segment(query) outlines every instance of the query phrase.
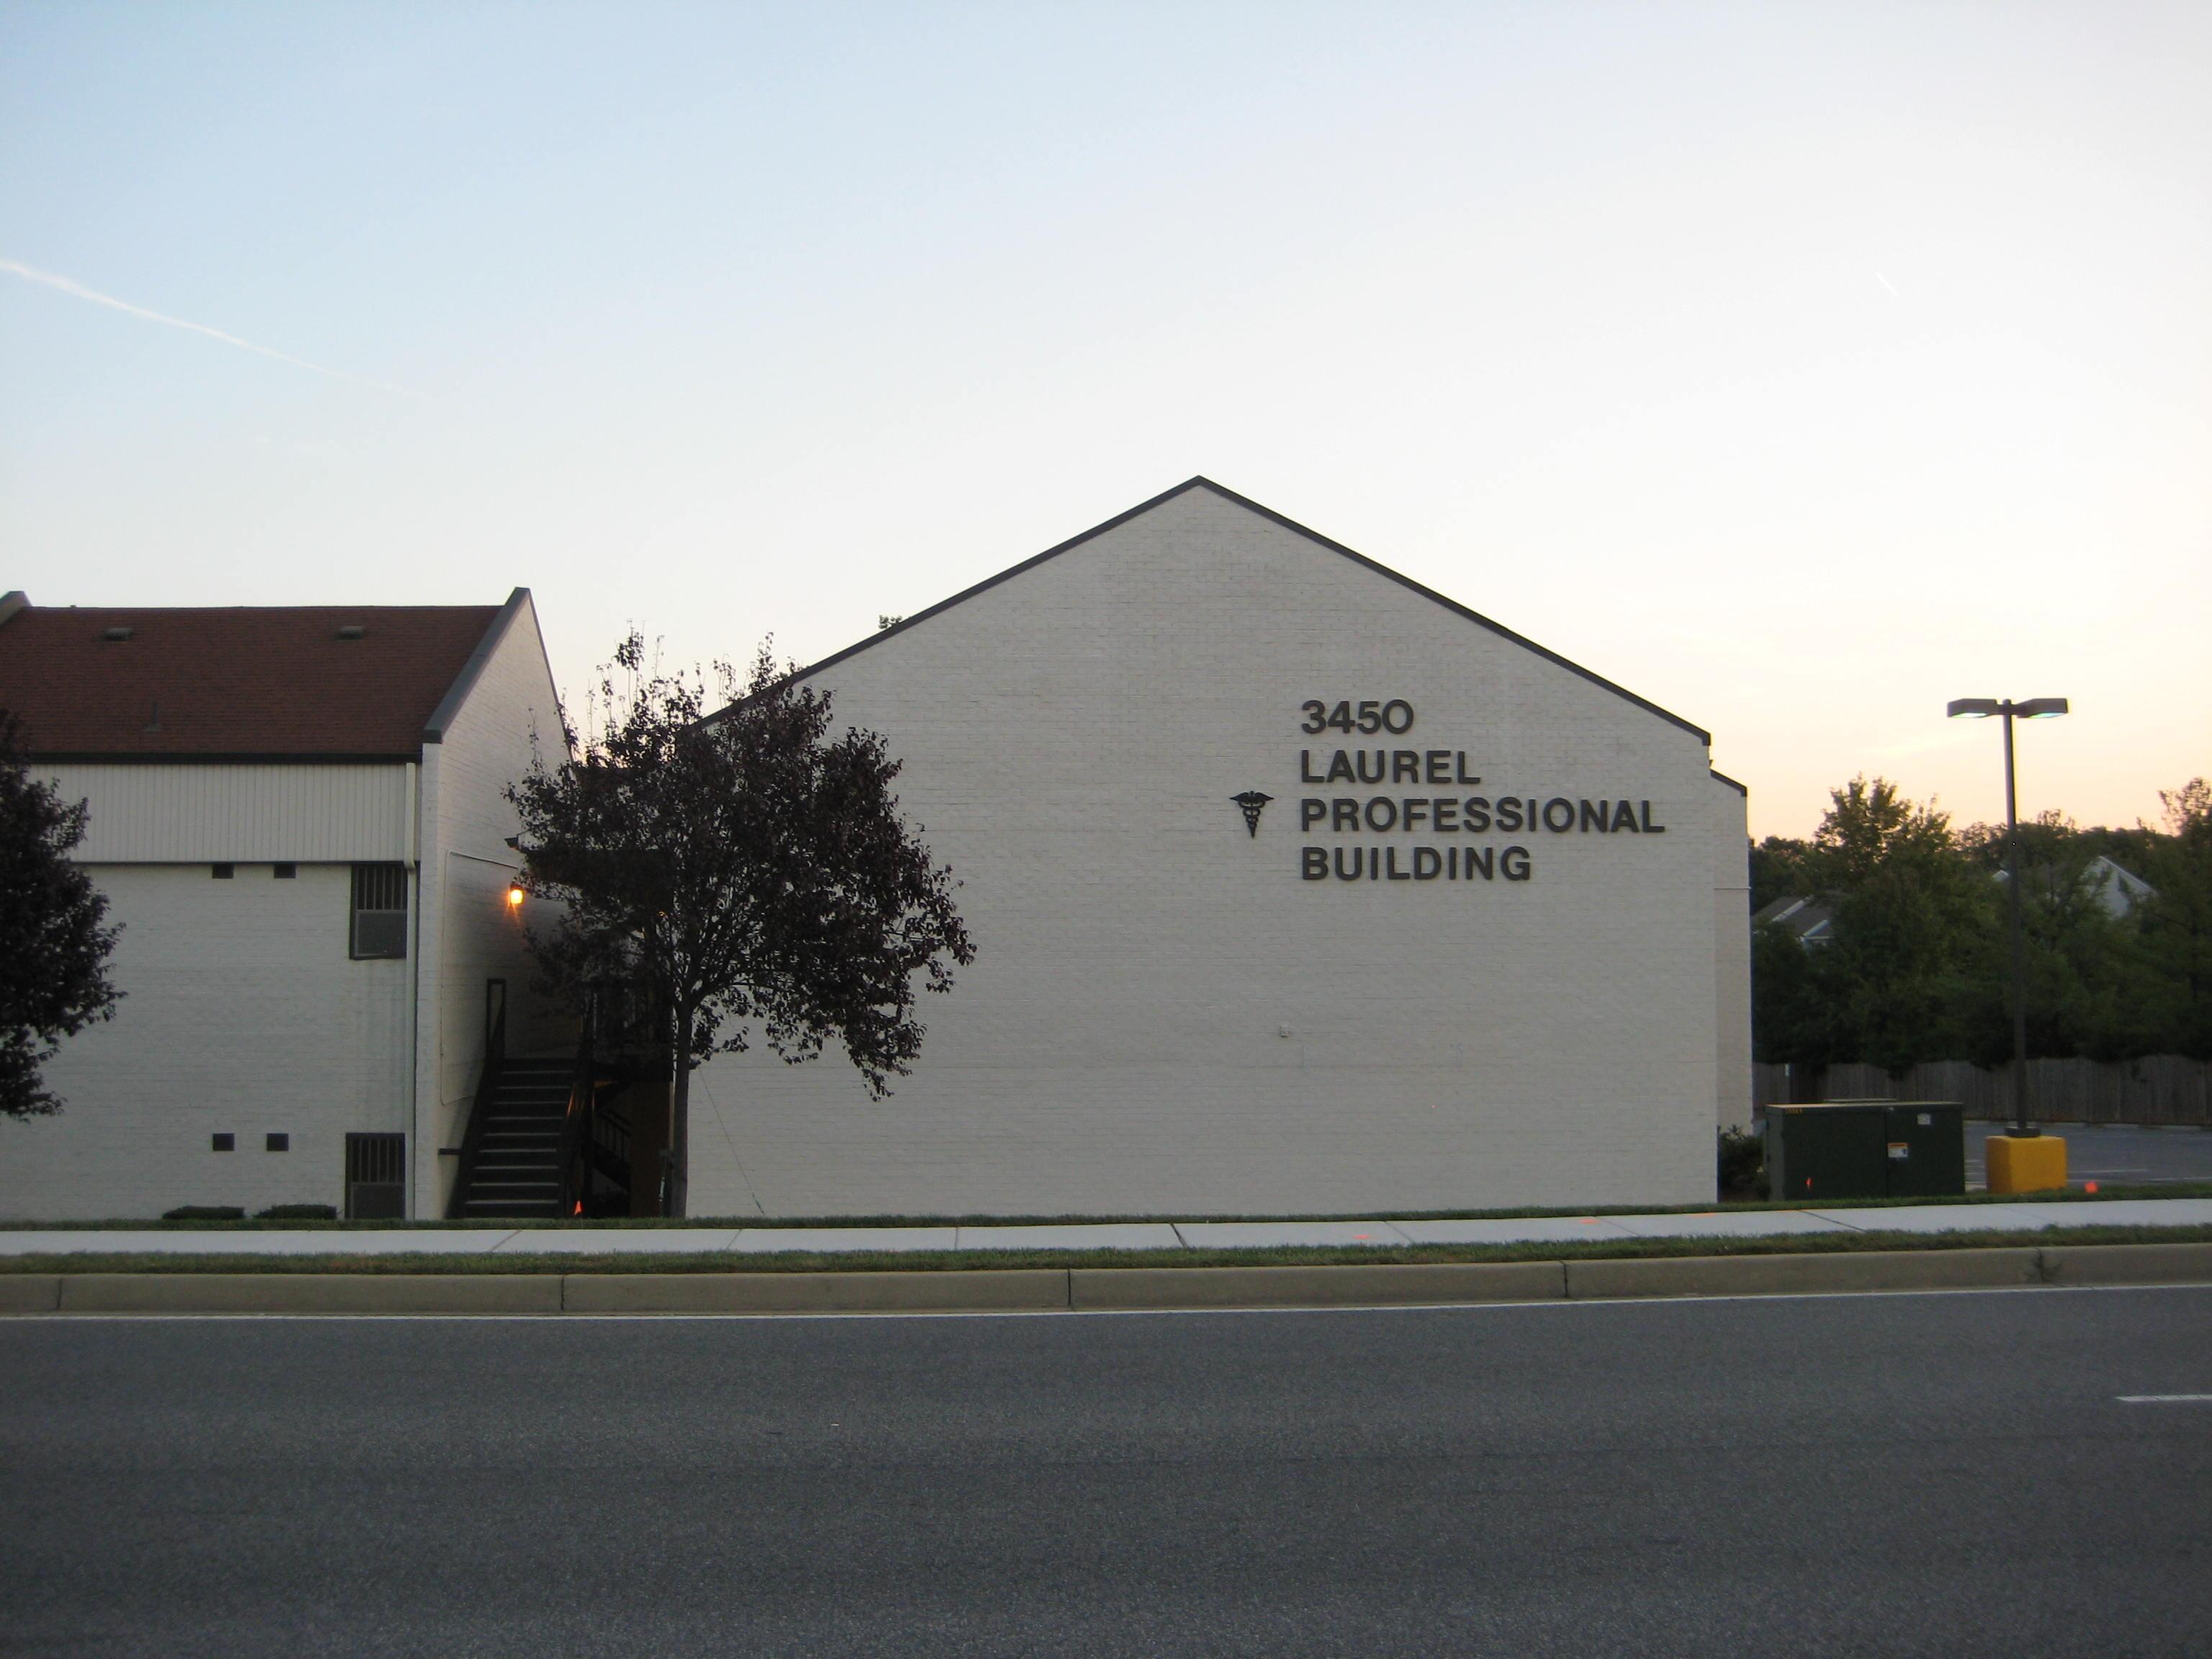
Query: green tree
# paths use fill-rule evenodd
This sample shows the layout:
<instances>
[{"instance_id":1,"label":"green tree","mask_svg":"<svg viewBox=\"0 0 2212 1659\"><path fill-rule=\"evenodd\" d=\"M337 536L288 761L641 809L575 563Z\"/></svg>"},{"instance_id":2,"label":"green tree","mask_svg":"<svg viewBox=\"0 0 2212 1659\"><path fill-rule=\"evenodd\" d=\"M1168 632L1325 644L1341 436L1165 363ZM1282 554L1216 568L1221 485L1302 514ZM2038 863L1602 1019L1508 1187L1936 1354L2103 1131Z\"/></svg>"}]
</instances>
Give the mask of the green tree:
<instances>
[{"instance_id":1,"label":"green tree","mask_svg":"<svg viewBox=\"0 0 2212 1659\"><path fill-rule=\"evenodd\" d=\"M1754 1059L1763 1063L1822 1066L1834 1057L1835 1036L1815 958L1825 946L1809 948L1788 927L1770 923L1755 926L1752 939L1753 1027Z\"/></svg>"},{"instance_id":2,"label":"green tree","mask_svg":"<svg viewBox=\"0 0 2212 1659\"><path fill-rule=\"evenodd\" d=\"M1781 953L1779 939L1754 943L1754 975L1764 966L1765 988L1755 979L1755 1013L1771 1030L1762 1046L1767 1058L1814 1065L1851 1060L1880 1064L1893 1071L1957 1052L1966 1036L1961 1013L1975 995L1970 977L1978 941L1992 921L1996 895L1960 854L1948 815L1905 797L1889 780L1858 777L1831 794L1831 806L1799 860L1808 891L1834 911L1830 939L1794 961Z\"/></svg>"},{"instance_id":3,"label":"green tree","mask_svg":"<svg viewBox=\"0 0 2212 1659\"><path fill-rule=\"evenodd\" d=\"M2148 842L2141 873L2156 891L2138 910L2142 955L2148 972L2151 1048L2212 1059L2212 783L2199 776L2172 792L2161 792L2166 832Z\"/></svg>"},{"instance_id":4,"label":"green tree","mask_svg":"<svg viewBox=\"0 0 2212 1659\"><path fill-rule=\"evenodd\" d=\"M647 671L642 638L633 630L615 653L626 684L602 677L593 731L553 766L540 758L507 794L520 812L530 887L565 902L558 921L531 944L552 982L572 989L627 982L659 1010L674 1059L665 1212L684 1214L688 1198L688 1105L691 1073L714 1052L743 1052L757 1036L791 1063L815 1059L835 1037L878 1097L919 1053L926 1028L915 1018L917 989L944 993L975 952L952 901L953 882L901 815L891 786L900 769L878 735L854 729L832 737L830 695L793 682L763 647L746 680L719 663L716 675L729 705L712 714L706 677Z\"/></svg>"},{"instance_id":5,"label":"green tree","mask_svg":"<svg viewBox=\"0 0 2212 1659\"><path fill-rule=\"evenodd\" d=\"M42 1066L58 1052L59 1041L111 1016L119 994L107 977L106 964L119 930L103 925L107 902L69 854L82 841L88 820L87 803L65 804L52 787L31 776L15 718L0 710L0 1114L20 1118L52 1114L65 1103L44 1085Z\"/></svg>"},{"instance_id":6,"label":"green tree","mask_svg":"<svg viewBox=\"0 0 2212 1659\"><path fill-rule=\"evenodd\" d=\"M2111 842L2106 831L2085 830L2060 811L2048 811L2019 826L2028 1050L2032 1057L2088 1056L2109 1060L2137 1051L2140 966L2135 922L2114 915L2107 903L2109 879L2096 862ZM2002 902L2009 877L2006 872L2003 825L1975 824L1959 833L1966 858L1996 888ZM1973 1028L1967 1053L1990 1062L2010 1054L2011 1039L2002 1000L1983 997L1968 1012ZM2002 926L1980 941L1976 978L1987 984L2009 983L2008 938Z\"/></svg>"},{"instance_id":7,"label":"green tree","mask_svg":"<svg viewBox=\"0 0 2212 1659\"><path fill-rule=\"evenodd\" d=\"M1802 896L1808 889L1803 863L1808 843L1802 840L1771 836L1752 845L1749 851L1750 906L1754 914L1778 897Z\"/></svg>"}]
</instances>

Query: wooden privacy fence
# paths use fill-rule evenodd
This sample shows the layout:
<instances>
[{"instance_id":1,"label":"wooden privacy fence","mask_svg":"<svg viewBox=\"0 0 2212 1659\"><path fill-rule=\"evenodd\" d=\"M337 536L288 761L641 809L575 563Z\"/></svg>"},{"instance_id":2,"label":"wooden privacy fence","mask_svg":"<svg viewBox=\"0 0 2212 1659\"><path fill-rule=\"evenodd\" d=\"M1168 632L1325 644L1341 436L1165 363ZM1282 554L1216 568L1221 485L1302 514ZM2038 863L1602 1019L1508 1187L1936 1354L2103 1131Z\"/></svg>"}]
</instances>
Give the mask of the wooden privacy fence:
<instances>
[{"instance_id":1,"label":"wooden privacy fence","mask_svg":"<svg viewBox=\"0 0 2212 1659\"><path fill-rule=\"evenodd\" d=\"M2099 1061L2079 1058L2033 1060L2029 1062L2029 1117L2033 1121L2212 1126L2212 1063L2176 1055L2158 1055L2128 1060ZM2004 1120L2012 1115L2013 1101L2008 1067L1989 1069L1965 1061L1921 1062L1895 1078L1878 1065L1840 1064L1821 1068L1762 1064L1753 1066L1753 1107L1850 1099L1942 1100L1960 1102L1968 1120Z\"/></svg>"}]
</instances>

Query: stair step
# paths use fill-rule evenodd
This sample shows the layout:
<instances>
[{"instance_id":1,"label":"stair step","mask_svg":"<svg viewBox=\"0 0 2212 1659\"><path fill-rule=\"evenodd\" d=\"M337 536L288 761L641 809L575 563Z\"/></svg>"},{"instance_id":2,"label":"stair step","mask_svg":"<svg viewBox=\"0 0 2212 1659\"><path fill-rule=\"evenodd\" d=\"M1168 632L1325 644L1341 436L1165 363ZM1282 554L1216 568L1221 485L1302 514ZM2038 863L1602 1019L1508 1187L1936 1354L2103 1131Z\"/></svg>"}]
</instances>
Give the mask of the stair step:
<instances>
[{"instance_id":1,"label":"stair step","mask_svg":"<svg viewBox=\"0 0 2212 1659\"><path fill-rule=\"evenodd\" d=\"M562 1156L570 1132L569 1114L580 1077L573 1058L538 1058L505 1060L482 1099L483 1108L471 1131L476 1137L465 1187L457 1196L454 1213L473 1218L554 1218L570 1212L567 1192L569 1172ZM593 1162L604 1162L604 1153L594 1153Z\"/></svg>"}]
</instances>

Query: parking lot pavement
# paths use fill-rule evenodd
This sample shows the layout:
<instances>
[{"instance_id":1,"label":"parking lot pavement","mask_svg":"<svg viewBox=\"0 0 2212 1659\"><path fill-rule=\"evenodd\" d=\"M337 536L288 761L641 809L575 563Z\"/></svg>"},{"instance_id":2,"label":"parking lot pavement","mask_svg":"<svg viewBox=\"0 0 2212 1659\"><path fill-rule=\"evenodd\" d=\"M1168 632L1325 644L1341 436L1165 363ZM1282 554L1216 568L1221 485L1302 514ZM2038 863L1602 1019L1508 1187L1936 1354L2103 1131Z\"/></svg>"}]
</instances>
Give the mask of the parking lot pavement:
<instances>
[{"instance_id":1,"label":"parking lot pavement","mask_svg":"<svg viewBox=\"0 0 2212 1659\"><path fill-rule=\"evenodd\" d=\"M2108 1125L2054 1124L2041 1126L2045 1133L2061 1136L2067 1143L2069 1184L2078 1188L2089 1180L2112 1186L2212 1181L2212 1132L2203 1128ZM1990 1136L2005 1133L2001 1123L1971 1122L1966 1125L1967 1177L1970 1190L1986 1186L1984 1146Z\"/></svg>"}]
</instances>

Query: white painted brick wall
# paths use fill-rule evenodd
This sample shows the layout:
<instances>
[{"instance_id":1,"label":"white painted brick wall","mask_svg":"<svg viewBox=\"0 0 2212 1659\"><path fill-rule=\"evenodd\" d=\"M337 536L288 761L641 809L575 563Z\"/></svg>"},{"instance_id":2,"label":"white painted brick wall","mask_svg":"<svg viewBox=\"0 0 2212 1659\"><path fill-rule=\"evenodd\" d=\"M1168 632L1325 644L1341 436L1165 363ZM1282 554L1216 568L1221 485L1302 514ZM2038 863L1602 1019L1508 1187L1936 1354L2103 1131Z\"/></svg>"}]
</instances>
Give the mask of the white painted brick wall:
<instances>
[{"instance_id":1,"label":"white painted brick wall","mask_svg":"<svg viewBox=\"0 0 2212 1659\"><path fill-rule=\"evenodd\" d=\"M872 1103L841 1054L796 1068L764 1054L716 1060L694 1082L695 1214L1224 1212L1708 1200L1712 1196L1714 1112L1738 1042L1718 1031L1717 837L1742 835L1741 805L1717 808L1704 745L1692 733L1296 533L1203 489L1192 491L824 671L842 720L881 730L904 761L903 802L957 873L981 957L951 997L924 1001L930 1034L915 1075ZM1341 837L1356 845L1528 845L1536 864L1529 883L1304 883L1298 848L1340 838L1299 832L1303 794L1648 798L1668 834ZM1299 733L1302 702L1405 697L1419 715L1413 733L1367 746L1465 749L1480 789L1310 788L1298 781L1301 748L1322 759L1352 740ZM1254 787L1275 797L1253 839L1228 797Z\"/></svg>"},{"instance_id":2,"label":"white painted brick wall","mask_svg":"<svg viewBox=\"0 0 2212 1659\"><path fill-rule=\"evenodd\" d=\"M113 960L112 977L125 994L113 1019L66 1042L46 1076L69 1105L58 1116L0 1124L0 1218L46 1219L152 1216L181 1204L235 1204L255 1209L285 1201L342 1204L345 1133L405 1129L409 1087L409 963L349 960L350 865L301 865L296 879L275 880L270 865L239 864L234 879L217 880L204 864L89 866L123 930ZM237 1151L212 1152L211 1133L234 1133ZM269 1131L289 1133L289 1152L264 1151Z\"/></svg>"},{"instance_id":3,"label":"white painted brick wall","mask_svg":"<svg viewBox=\"0 0 2212 1659\"><path fill-rule=\"evenodd\" d=\"M1752 1009L1747 798L1733 785L1716 776L1712 783L1717 823L1713 839L1714 856L1717 1020L1717 1119L1719 1127L1749 1127L1752 1119Z\"/></svg>"},{"instance_id":4,"label":"white painted brick wall","mask_svg":"<svg viewBox=\"0 0 2212 1659\"><path fill-rule=\"evenodd\" d=\"M439 1147L459 1145L482 1072L486 981L507 981L509 1054L574 1053L575 1024L538 993L525 935L527 926L550 924L553 914L541 901L510 908L505 894L522 860L504 839L516 833L519 820L501 793L530 766L534 733L550 761L558 761L563 743L556 694L545 659L533 611L527 605L499 644L441 744L428 747L425 756L423 862L427 906L424 1018L419 1036L418 1130L414 1146L417 1215L443 1215L457 1160L439 1156Z\"/></svg>"}]
</instances>

